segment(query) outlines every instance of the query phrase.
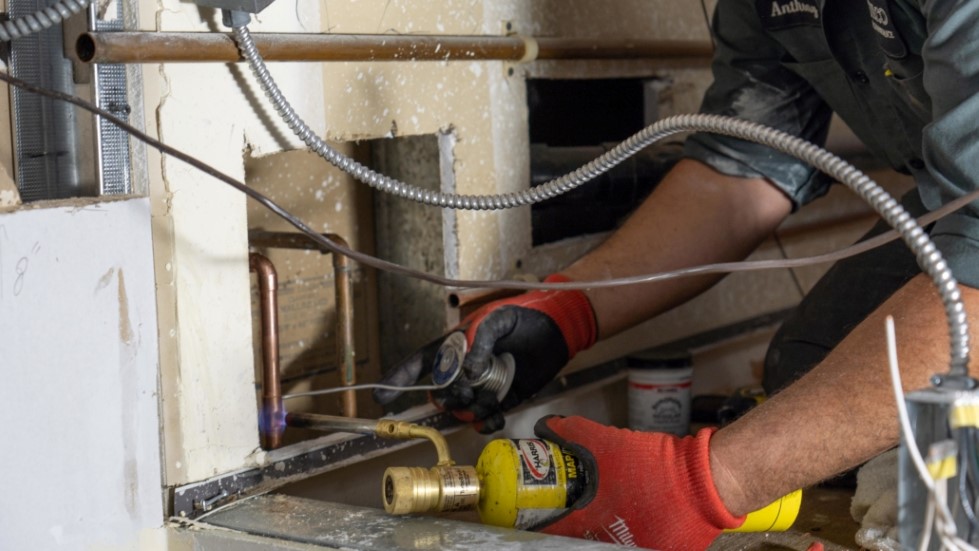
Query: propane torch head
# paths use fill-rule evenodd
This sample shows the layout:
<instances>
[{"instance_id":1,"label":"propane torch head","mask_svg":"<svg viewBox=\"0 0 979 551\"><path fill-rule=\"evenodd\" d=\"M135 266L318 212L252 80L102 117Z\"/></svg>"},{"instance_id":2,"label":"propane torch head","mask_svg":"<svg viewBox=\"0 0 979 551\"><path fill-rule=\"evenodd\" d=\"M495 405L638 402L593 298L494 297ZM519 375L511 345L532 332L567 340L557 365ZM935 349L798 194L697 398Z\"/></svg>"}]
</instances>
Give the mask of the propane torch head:
<instances>
[{"instance_id":1,"label":"propane torch head","mask_svg":"<svg viewBox=\"0 0 979 551\"><path fill-rule=\"evenodd\" d=\"M414 513L441 512L471 510L475 508L479 497L479 484L475 469L471 466L437 466L427 469L416 467L390 467L385 471L382 484L382 496L385 509L388 513L398 515Z\"/></svg>"}]
</instances>

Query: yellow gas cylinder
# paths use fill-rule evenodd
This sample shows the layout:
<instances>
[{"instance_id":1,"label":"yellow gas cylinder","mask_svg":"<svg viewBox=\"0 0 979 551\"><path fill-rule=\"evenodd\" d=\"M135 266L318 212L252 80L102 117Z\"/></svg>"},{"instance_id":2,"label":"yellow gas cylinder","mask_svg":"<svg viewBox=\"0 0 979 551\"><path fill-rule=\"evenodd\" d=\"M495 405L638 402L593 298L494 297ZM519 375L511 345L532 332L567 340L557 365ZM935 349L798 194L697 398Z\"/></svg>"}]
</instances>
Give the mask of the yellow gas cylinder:
<instances>
[{"instance_id":1,"label":"yellow gas cylinder","mask_svg":"<svg viewBox=\"0 0 979 551\"><path fill-rule=\"evenodd\" d=\"M492 441L484 448L476 464L477 477L480 483L480 491L477 509L483 523L498 526L527 529L543 523L559 515L581 496L586 486L585 475L578 458L569 452L564 451L555 443L539 439L500 440Z\"/></svg>"},{"instance_id":2,"label":"yellow gas cylinder","mask_svg":"<svg viewBox=\"0 0 979 551\"><path fill-rule=\"evenodd\" d=\"M802 490L796 490L761 509L749 513L741 527L727 531L732 532L779 532L788 530L793 524L798 516L802 499Z\"/></svg>"},{"instance_id":3,"label":"yellow gas cylinder","mask_svg":"<svg viewBox=\"0 0 979 551\"><path fill-rule=\"evenodd\" d=\"M477 507L482 523L520 529L530 529L554 519L580 498L588 484L587 475L578 457L552 442L540 439L500 440L492 441L485 447L476 464L476 472L480 489ZM764 508L749 514L741 527L731 531L742 532L783 531L791 527L798 515L802 494L801 490L783 497Z\"/></svg>"}]
</instances>

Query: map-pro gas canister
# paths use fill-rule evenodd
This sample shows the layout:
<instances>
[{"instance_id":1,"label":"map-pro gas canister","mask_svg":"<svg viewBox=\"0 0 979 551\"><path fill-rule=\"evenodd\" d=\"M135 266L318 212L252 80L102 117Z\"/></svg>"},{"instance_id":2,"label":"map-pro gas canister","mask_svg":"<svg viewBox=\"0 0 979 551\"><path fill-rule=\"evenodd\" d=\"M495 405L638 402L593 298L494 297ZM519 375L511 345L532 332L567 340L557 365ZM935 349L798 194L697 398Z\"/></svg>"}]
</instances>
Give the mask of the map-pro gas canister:
<instances>
[{"instance_id":1,"label":"map-pro gas canister","mask_svg":"<svg viewBox=\"0 0 979 551\"><path fill-rule=\"evenodd\" d=\"M492 525L522 529L532 528L549 521L565 511L581 496L587 484L586 475L579 459L553 442L540 439L526 439L506 440L492 440L483 450L477 462L476 469L481 488L477 507L482 522Z\"/></svg>"},{"instance_id":2,"label":"map-pro gas canister","mask_svg":"<svg viewBox=\"0 0 979 551\"><path fill-rule=\"evenodd\" d=\"M552 521L573 505L583 494L589 482L587 473L578 457L552 442L541 439L523 439L509 440L492 440L482 451L475 468L480 488L477 509L483 523L497 526L520 529L534 529ZM748 514L742 527L728 531L741 532L784 531L791 527L799 512L802 494L801 490L790 493L763 508Z\"/></svg>"}]
</instances>

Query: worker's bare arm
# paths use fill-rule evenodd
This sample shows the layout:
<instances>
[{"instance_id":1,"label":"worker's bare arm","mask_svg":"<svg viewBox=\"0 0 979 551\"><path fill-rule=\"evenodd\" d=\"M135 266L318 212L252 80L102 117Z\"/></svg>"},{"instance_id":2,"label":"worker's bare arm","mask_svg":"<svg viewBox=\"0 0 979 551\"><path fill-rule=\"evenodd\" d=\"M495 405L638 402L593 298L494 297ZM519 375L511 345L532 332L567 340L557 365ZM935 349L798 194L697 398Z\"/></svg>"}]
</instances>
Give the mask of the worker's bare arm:
<instances>
[{"instance_id":1,"label":"worker's bare arm","mask_svg":"<svg viewBox=\"0 0 979 551\"><path fill-rule=\"evenodd\" d=\"M885 317L894 315L902 380L905 390L925 388L932 374L947 371L949 363L948 330L943 305L928 276L919 275L908 283L857 327L823 362L798 381L713 437L711 444L711 465L718 492L731 513L740 514L756 509L794 489L807 486L852 467L897 444L898 425L886 358ZM963 287L963 297L969 317L973 343L979 321L979 290ZM971 367L974 376L979 372L974 356Z\"/></svg>"},{"instance_id":2,"label":"worker's bare arm","mask_svg":"<svg viewBox=\"0 0 979 551\"><path fill-rule=\"evenodd\" d=\"M749 179L726 176L695 160L683 160L673 169L625 224L598 248L562 272L575 280L596 280L663 271L709 263L741 260L753 251L791 211L791 203L783 193L764 179ZM693 278L683 278L631 288L626 293L621 289L594 289L587 292L595 311L601 338L605 338L684 302L715 284L721 276L702 276Z\"/></svg>"}]
</instances>

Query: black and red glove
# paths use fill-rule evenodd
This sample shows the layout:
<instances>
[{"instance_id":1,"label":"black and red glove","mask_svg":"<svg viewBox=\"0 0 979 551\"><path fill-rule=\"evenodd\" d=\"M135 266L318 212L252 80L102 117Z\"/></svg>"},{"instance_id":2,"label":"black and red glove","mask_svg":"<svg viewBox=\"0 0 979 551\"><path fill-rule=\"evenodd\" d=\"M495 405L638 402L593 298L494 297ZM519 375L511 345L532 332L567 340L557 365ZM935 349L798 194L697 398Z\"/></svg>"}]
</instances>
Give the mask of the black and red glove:
<instances>
[{"instance_id":1,"label":"black and red glove","mask_svg":"<svg viewBox=\"0 0 979 551\"><path fill-rule=\"evenodd\" d=\"M539 437L552 441L573 452L582 461L589 481L585 492L561 518L538 529L546 533L662 550L704 550L723 530L740 526L745 518L731 515L722 502L713 483L708 454L709 441L715 429L703 429L697 435L680 438L669 434L640 432L604 426L580 417L562 417L550 416L538 421L534 431Z\"/></svg>"},{"instance_id":2,"label":"black and red glove","mask_svg":"<svg viewBox=\"0 0 979 551\"><path fill-rule=\"evenodd\" d=\"M440 407L452 411L461 419L475 423L480 431L489 433L501 429L504 423L502 412L516 406L540 390L579 352L591 346L597 339L597 325L592 307L584 293L577 290L535 291L489 303L466 318L457 330L465 330L468 351L462 365L462 372L451 386L433 393L433 399ZM431 371L435 358L434 352L441 340L426 347L410 359L398 365L385 376L383 383L405 387ZM491 365L492 357L508 353L513 356L515 367L514 378L509 390L500 401L493 391L473 386ZM389 391L374 391L375 399L382 404L390 402L400 393ZM545 282L566 282L571 280L561 275L551 275Z\"/></svg>"}]
</instances>

